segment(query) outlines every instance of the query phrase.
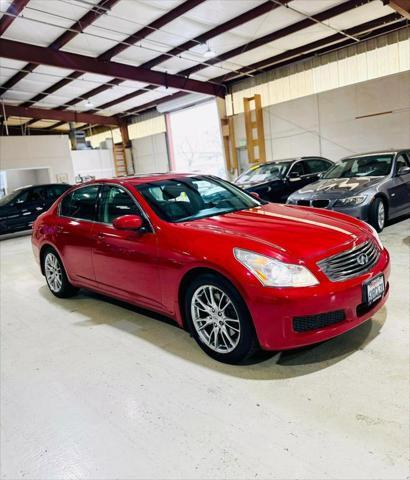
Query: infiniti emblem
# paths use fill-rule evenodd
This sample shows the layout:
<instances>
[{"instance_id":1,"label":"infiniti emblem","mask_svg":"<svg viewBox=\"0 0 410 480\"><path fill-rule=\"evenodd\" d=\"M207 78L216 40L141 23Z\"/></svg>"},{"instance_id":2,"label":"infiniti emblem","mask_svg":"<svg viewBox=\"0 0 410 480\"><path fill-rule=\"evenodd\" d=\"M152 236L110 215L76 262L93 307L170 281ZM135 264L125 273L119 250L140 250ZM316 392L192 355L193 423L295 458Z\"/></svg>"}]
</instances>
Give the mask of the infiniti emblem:
<instances>
[{"instance_id":1,"label":"infiniti emblem","mask_svg":"<svg viewBox=\"0 0 410 480\"><path fill-rule=\"evenodd\" d=\"M357 259L357 263L361 265L365 265L368 261L368 256L366 254L362 253Z\"/></svg>"}]
</instances>

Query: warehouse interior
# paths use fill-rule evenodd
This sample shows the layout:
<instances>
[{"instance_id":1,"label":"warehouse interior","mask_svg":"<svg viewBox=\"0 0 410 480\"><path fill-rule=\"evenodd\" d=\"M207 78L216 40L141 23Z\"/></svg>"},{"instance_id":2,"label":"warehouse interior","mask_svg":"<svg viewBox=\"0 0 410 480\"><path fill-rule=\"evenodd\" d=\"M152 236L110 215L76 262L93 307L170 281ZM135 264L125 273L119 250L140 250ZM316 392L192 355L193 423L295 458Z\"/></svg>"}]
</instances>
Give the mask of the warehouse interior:
<instances>
[{"instance_id":1,"label":"warehouse interior","mask_svg":"<svg viewBox=\"0 0 410 480\"><path fill-rule=\"evenodd\" d=\"M266 479L406 479L410 474L410 358L410 0L0 0L0 298L1 345L0 472L3 479ZM179 173L214 176L236 185L237 178L267 164L311 158L324 159L337 167L341 160L370 153L403 158L402 177L395 165L389 175L400 183L402 204L395 217L389 203L378 235L390 255L389 298L382 308L354 329L323 342L283 351L258 351L251 360L239 365L224 364L206 355L183 328L167 315L84 288L73 298L55 298L33 256L31 229L38 215L52 206L41 207L31 221L13 231L5 225L21 213L1 213L7 199L27 188L52 184L81 185L104 178L125 181L145 175ZM307 241L308 230L296 239L300 245ZM327 176L321 171L315 182Z\"/></svg>"}]
</instances>

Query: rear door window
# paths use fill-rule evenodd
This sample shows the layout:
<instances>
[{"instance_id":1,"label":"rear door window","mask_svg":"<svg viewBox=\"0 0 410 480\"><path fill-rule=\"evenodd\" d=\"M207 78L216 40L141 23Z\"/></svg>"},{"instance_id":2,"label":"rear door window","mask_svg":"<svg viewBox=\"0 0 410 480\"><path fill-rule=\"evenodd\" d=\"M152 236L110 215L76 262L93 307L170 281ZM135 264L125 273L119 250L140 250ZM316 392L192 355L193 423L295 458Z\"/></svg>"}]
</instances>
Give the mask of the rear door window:
<instances>
[{"instance_id":1,"label":"rear door window","mask_svg":"<svg viewBox=\"0 0 410 480\"><path fill-rule=\"evenodd\" d=\"M50 185L47 189L47 196L49 201L53 202L63 194L70 187L69 185L65 185L61 184L63 185Z\"/></svg>"},{"instance_id":2,"label":"rear door window","mask_svg":"<svg viewBox=\"0 0 410 480\"><path fill-rule=\"evenodd\" d=\"M330 163L325 161L321 159L309 159L304 162L307 166L308 171L306 172L309 173L319 173L328 170L331 165Z\"/></svg>"},{"instance_id":3,"label":"rear door window","mask_svg":"<svg viewBox=\"0 0 410 480\"><path fill-rule=\"evenodd\" d=\"M290 173L292 175L302 176L307 173L306 169L304 165L305 162L303 161L298 161L298 162L294 164L291 168Z\"/></svg>"},{"instance_id":4,"label":"rear door window","mask_svg":"<svg viewBox=\"0 0 410 480\"><path fill-rule=\"evenodd\" d=\"M91 185L89 186L83 187L76 190L64 197L61 203L60 211L60 215L72 218L93 221L96 219L96 212L99 189L99 185Z\"/></svg>"}]
</instances>

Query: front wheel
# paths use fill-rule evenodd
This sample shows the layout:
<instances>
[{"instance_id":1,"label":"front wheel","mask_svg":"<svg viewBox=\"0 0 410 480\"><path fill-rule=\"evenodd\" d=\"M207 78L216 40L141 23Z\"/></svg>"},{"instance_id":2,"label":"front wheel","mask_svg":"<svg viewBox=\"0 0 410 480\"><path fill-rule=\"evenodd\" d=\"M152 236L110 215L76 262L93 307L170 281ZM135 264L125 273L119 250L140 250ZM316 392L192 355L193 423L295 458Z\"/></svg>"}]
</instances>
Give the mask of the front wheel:
<instances>
[{"instance_id":1,"label":"front wheel","mask_svg":"<svg viewBox=\"0 0 410 480\"><path fill-rule=\"evenodd\" d=\"M209 356L224 363L237 364L246 360L259 348L252 322L246 306L238 291L224 278L211 273L202 275L193 280L186 291L185 300L185 312L191 333L199 345Z\"/></svg>"},{"instance_id":2,"label":"front wheel","mask_svg":"<svg viewBox=\"0 0 410 480\"><path fill-rule=\"evenodd\" d=\"M52 294L60 298L67 298L77 294L78 289L71 284L68 279L61 260L58 255L54 250L50 249L45 254L43 258L43 269L47 284Z\"/></svg>"},{"instance_id":3,"label":"front wheel","mask_svg":"<svg viewBox=\"0 0 410 480\"><path fill-rule=\"evenodd\" d=\"M370 206L369 217L369 223L375 228L377 232L381 232L384 228L387 220L387 211L385 203L381 198L375 198Z\"/></svg>"}]
</instances>

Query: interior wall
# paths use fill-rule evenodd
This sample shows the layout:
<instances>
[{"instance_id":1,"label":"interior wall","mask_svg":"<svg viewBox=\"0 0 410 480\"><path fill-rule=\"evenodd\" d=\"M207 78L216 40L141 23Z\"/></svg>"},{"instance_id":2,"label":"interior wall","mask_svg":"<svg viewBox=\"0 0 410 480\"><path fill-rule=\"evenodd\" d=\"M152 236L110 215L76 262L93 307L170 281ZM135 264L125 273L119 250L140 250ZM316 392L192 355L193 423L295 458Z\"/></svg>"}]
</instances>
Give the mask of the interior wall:
<instances>
[{"instance_id":1,"label":"interior wall","mask_svg":"<svg viewBox=\"0 0 410 480\"><path fill-rule=\"evenodd\" d=\"M115 170L114 166L113 153L111 149L97 149L95 150L75 150L71 151L71 157L75 176L79 175L84 176L92 176L96 178L112 178L115 174Z\"/></svg>"},{"instance_id":2,"label":"interior wall","mask_svg":"<svg viewBox=\"0 0 410 480\"><path fill-rule=\"evenodd\" d=\"M167 144L166 135L165 133L161 133L157 134L131 140L132 146L132 153L134 165L135 174L146 173L156 173L167 172L170 170L169 165Z\"/></svg>"},{"instance_id":3,"label":"interior wall","mask_svg":"<svg viewBox=\"0 0 410 480\"><path fill-rule=\"evenodd\" d=\"M335 160L354 153L395 148L410 148L410 71L376 79L272 105L263 109L267 161L272 160L307 155L319 155ZM243 146L246 142L244 114L234 116L235 125L236 145Z\"/></svg>"},{"instance_id":4,"label":"interior wall","mask_svg":"<svg viewBox=\"0 0 410 480\"><path fill-rule=\"evenodd\" d=\"M11 192L18 188L29 185L35 185L42 184L50 182L50 175L48 169L41 169L37 170L31 169L18 169L16 170L6 170L6 175L7 193Z\"/></svg>"},{"instance_id":5,"label":"interior wall","mask_svg":"<svg viewBox=\"0 0 410 480\"><path fill-rule=\"evenodd\" d=\"M37 136L4 136L0 137L0 170L6 170L24 168L50 168L50 182L60 182L65 181L69 183L74 183L74 173L68 137L67 135L41 135Z\"/></svg>"}]
</instances>

